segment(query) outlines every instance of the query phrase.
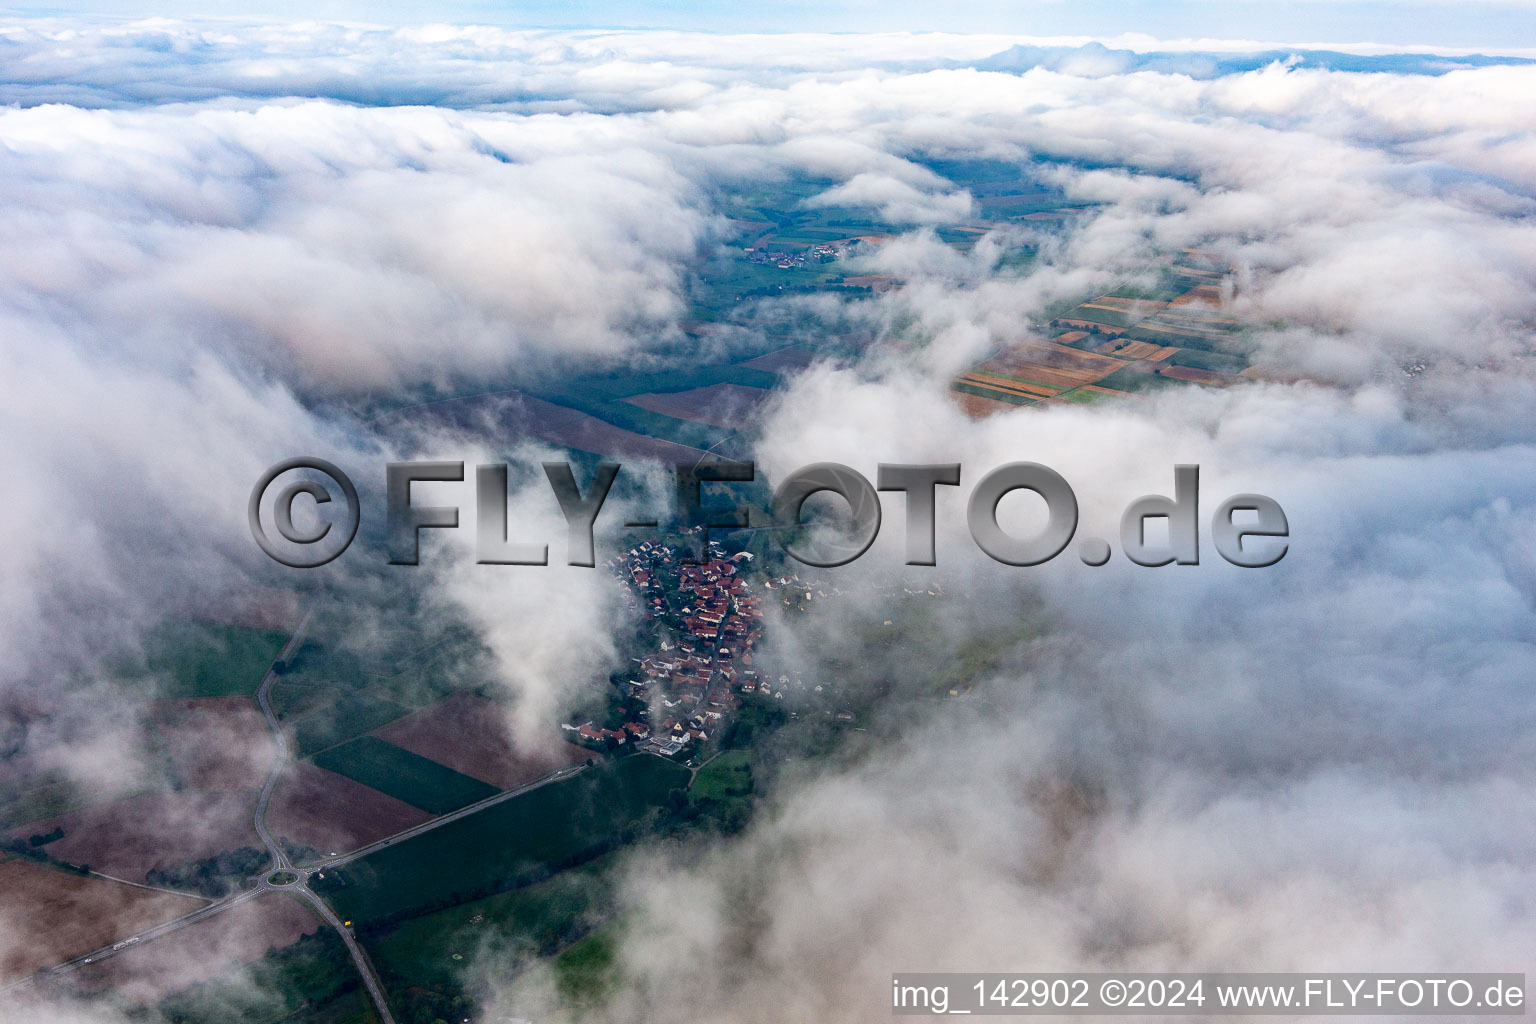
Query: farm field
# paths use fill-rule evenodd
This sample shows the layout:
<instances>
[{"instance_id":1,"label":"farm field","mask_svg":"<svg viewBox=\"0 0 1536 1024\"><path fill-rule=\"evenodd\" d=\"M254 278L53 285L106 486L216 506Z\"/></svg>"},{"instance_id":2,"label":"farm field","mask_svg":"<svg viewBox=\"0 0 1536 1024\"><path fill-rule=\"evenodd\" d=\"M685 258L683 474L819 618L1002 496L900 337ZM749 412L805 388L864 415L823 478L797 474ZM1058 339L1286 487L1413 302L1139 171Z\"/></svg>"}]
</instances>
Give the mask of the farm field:
<instances>
[{"instance_id":1,"label":"farm field","mask_svg":"<svg viewBox=\"0 0 1536 1024\"><path fill-rule=\"evenodd\" d=\"M254 694L267 670L280 652L286 640L285 633L251 627L202 622L169 625L156 630L151 639L143 668L156 678L158 695L164 698L195 698Z\"/></svg>"},{"instance_id":2,"label":"farm field","mask_svg":"<svg viewBox=\"0 0 1536 1024\"><path fill-rule=\"evenodd\" d=\"M23 752L7 761L0 761L0 830L16 828L29 822L56 817L99 801L86 789L72 783L63 771L47 766Z\"/></svg>"},{"instance_id":3,"label":"farm field","mask_svg":"<svg viewBox=\"0 0 1536 1024\"><path fill-rule=\"evenodd\" d=\"M143 1007L132 1017L164 1020L178 1024L225 1024L231 1022L246 1024L372 1024L376 1019L359 984L357 972L339 936L330 928L320 928L247 964L233 968L167 996L154 1006Z\"/></svg>"},{"instance_id":4,"label":"farm field","mask_svg":"<svg viewBox=\"0 0 1536 1024\"><path fill-rule=\"evenodd\" d=\"M374 736L363 736L323 751L313 759L317 766L348 778L423 810L434 816L444 814L498 793L497 787L466 775Z\"/></svg>"},{"instance_id":5,"label":"farm field","mask_svg":"<svg viewBox=\"0 0 1536 1024\"><path fill-rule=\"evenodd\" d=\"M268 814L268 825L274 835L297 845L308 846L326 855L346 852L429 820L431 816L417 808L359 783L306 762L296 762L287 769L274 792Z\"/></svg>"},{"instance_id":6,"label":"farm field","mask_svg":"<svg viewBox=\"0 0 1536 1024\"><path fill-rule=\"evenodd\" d=\"M1127 358L1155 361L1166 359L1178 352L1178 348L1162 346L1143 341L1132 341L1121 345L1113 351L1115 355Z\"/></svg>"},{"instance_id":7,"label":"farm field","mask_svg":"<svg viewBox=\"0 0 1536 1024\"><path fill-rule=\"evenodd\" d=\"M795 371L806 368L817 359L817 353L810 349L799 347L785 347L741 363L742 367L778 374L787 371Z\"/></svg>"},{"instance_id":8,"label":"farm field","mask_svg":"<svg viewBox=\"0 0 1536 1024\"><path fill-rule=\"evenodd\" d=\"M1166 388L1182 386L1180 382L1159 375L1154 372L1160 364L1154 364L1143 361L1132 361L1120 370L1100 380L1095 386L1121 393L1131 394L1148 393Z\"/></svg>"},{"instance_id":9,"label":"farm field","mask_svg":"<svg viewBox=\"0 0 1536 1024\"><path fill-rule=\"evenodd\" d=\"M1093 383L1125 365L1122 360L1046 343L1027 342L1010 348L982 364L979 370L1062 389Z\"/></svg>"},{"instance_id":10,"label":"farm field","mask_svg":"<svg viewBox=\"0 0 1536 1024\"><path fill-rule=\"evenodd\" d=\"M311 712L327 707L337 699L341 691L338 686L330 684L317 684L292 680L286 677L280 677L270 691L270 698L276 715L282 722L291 722Z\"/></svg>"},{"instance_id":11,"label":"farm field","mask_svg":"<svg viewBox=\"0 0 1536 1024\"><path fill-rule=\"evenodd\" d=\"M1189 250L1166 259L1157 284L1150 290L1130 289L1104 294L1070 307L1057 306L1050 322L1057 332L1051 342L1027 342L1008 348L957 376L950 385L957 404L973 417L983 417L1018 406L1040 403L1090 404L1111 398L1191 383L1225 387L1255 378L1236 338L1237 321L1222 311L1224 270L1212 255Z\"/></svg>"},{"instance_id":12,"label":"farm field","mask_svg":"<svg viewBox=\"0 0 1536 1024\"><path fill-rule=\"evenodd\" d=\"M295 748L298 756L307 756L368 733L407 714L410 709L371 692L338 689L332 690L335 698L295 719L292 725Z\"/></svg>"},{"instance_id":13,"label":"farm field","mask_svg":"<svg viewBox=\"0 0 1536 1024\"><path fill-rule=\"evenodd\" d=\"M1052 397L1061 391L1060 387L1048 386L1031 380L979 371L971 371L962 375L960 380L973 384L985 389L1015 394L1025 397L1034 398Z\"/></svg>"},{"instance_id":14,"label":"farm field","mask_svg":"<svg viewBox=\"0 0 1536 1024\"><path fill-rule=\"evenodd\" d=\"M204 906L204 901L56 870L26 859L14 857L0 861L0 889L7 893L6 929L0 935L0 984L21 978L35 970L52 965Z\"/></svg>"},{"instance_id":15,"label":"farm field","mask_svg":"<svg viewBox=\"0 0 1536 1024\"><path fill-rule=\"evenodd\" d=\"M357 621L355 613L323 606L316 615L304 642L282 667L273 691L274 704L281 719L295 718L333 700L348 691L359 692L409 708L427 706L458 687L459 674L483 652L476 637L461 626L424 628L408 606L369 608L367 621Z\"/></svg>"},{"instance_id":16,"label":"farm field","mask_svg":"<svg viewBox=\"0 0 1536 1024\"><path fill-rule=\"evenodd\" d=\"M1197 285L1175 298L1154 315L1136 324L1133 336L1156 343L1181 345L1185 347L1208 348L1227 340L1237 325L1236 320L1221 313L1221 293L1218 285L1206 283Z\"/></svg>"},{"instance_id":17,"label":"farm field","mask_svg":"<svg viewBox=\"0 0 1536 1024\"><path fill-rule=\"evenodd\" d=\"M963 383L955 383L953 387L955 401L967 414L975 418L980 418L1011 410L1022 404L1031 404L1022 400L1018 402L1004 401L998 393L976 389Z\"/></svg>"},{"instance_id":18,"label":"farm field","mask_svg":"<svg viewBox=\"0 0 1536 1024\"><path fill-rule=\"evenodd\" d=\"M685 391L664 393L642 393L622 400L646 410L677 418L732 429L736 429L753 417L757 409L770 394L764 389L729 383L719 383Z\"/></svg>"},{"instance_id":19,"label":"farm field","mask_svg":"<svg viewBox=\"0 0 1536 1024\"><path fill-rule=\"evenodd\" d=\"M206 610L211 620L228 624L287 634L295 628L301 617L301 602L298 592L286 589L260 587L233 596L227 605Z\"/></svg>"},{"instance_id":20,"label":"farm field","mask_svg":"<svg viewBox=\"0 0 1536 1024\"><path fill-rule=\"evenodd\" d=\"M256 796L254 792L211 792L182 791L140 795L84 808L53 818L32 822L12 833L21 839L62 829L63 837L43 847L50 857L135 882L143 882L149 869L168 867L245 846L261 846L252 822Z\"/></svg>"},{"instance_id":21,"label":"farm field","mask_svg":"<svg viewBox=\"0 0 1536 1024\"><path fill-rule=\"evenodd\" d=\"M697 363L661 371L639 371L627 369L606 374L596 374L564 380L558 387L547 387L539 393L553 401L580 405L610 402L639 393L686 390L718 383L734 383L752 387L772 388L780 381L775 373L752 365L755 359L739 363Z\"/></svg>"},{"instance_id":22,"label":"farm field","mask_svg":"<svg viewBox=\"0 0 1536 1024\"><path fill-rule=\"evenodd\" d=\"M843 278L840 284L847 288L867 288L876 293L882 293L895 290L905 283L902 279L889 275L856 275Z\"/></svg>"},{"instance_id":23,"label":"farm field","mask_svg":"<svg viewBox=\"0 0 1536 1024\"><path fill-rule=\"evenodd\" d=\"M342 915L365 924L391 914L450 904L511 887L521 877L526 878L592 854L622 839L624 832L642 827L646 817L661 808L669 791L687 783L688 770L660 758L634 754L516 797L334 870L315 882Z\"/></svg>"},{"instance_id":24,"label":"farm field","mask_svg":"<svg viewBox=\"0 0 1536 1024\"><path fill-rule=\"evenodd\" d=\"M304 686L357 685L371 674L359 654L336 642L325 639L326 626L338 630L341 626L322 620L311 624L308 635L279 670L278 688L291 685Z\"/></svg>"},{"instance_id":25,"label":"farm field","mask_svg":"<svg viewBox=\"0 0 1536 1024\"><path fill-rule=\"evenodd\" d=\"M1160 371L1163 377L1217 386L1230 386L1245 382L1244 378L1237 375L1180 365L1171 365Z\"/></svg>"},{"instance_id":26,"label":"farm field","mask_svg":"<svg viewBox=\"0 0 1536 1024\"><path fill-rule=\"evenodd\" d=\"M557 740L547 747L529 751L518 747L509 735L504 710L492 701L461 690L436 705L389 724L373 735L458 772L502 789L515 789L562 767L579 762L591 756L584 748Z\"/></svg>"},{"instance_id":27,"label":"farm field","mask_svg":"<svg viewBox=\"0 0 1536 1024\"><path fill-rule=\"evenodd\" d=\"M150 717L184 789L215 791L237 791L259 788L277 751L266 724L255 704L247 697L224 697L155 702Z\"/></svg>"},{"instance_id":28,"label":"farm field","mask_svg":"<svg viewBox=\"0 0 1536 1024\"><path fill-rule=\"evenodd\" d=\"M739 363L708 363L680 366L671 371L592 375L549 384L537 392L542 399L591 415L621 430L702 450L714 449L726 442L741 425L740 421L705 415L712 406L728 399L731 404L756 405L746 399L761 399L780 379L776 374ZM671 396L701 391L702 395L675 399Z\"/></svg>"},{"instance_id":29,"label":"farm field","mask_svg":"<svg viewBox=\"0 0 1536 1024\"><path fill-rule=\"evenodd\" d=\"M487 937L495 936L511 950L528 955L549 955L584 933L593 917L610 904L613 895L612 856L605 856L537 883L474 900L370 931L365 937L371 956L386 979L429 987L448 987L461 979L469 967L469 959ZM455 952L466 958L461 961L452 960Z\"/></svg>"},{"instance_id":30,"label":"farm field","mask_svg":"<svg viewBox=\"0 0 1536 1024\"><path fill-rule=\"evenodd\" d=\"M122 952L76 971L74 982L86 991L112 990L131 1003L154 1003L177 991L211 979L233 967L261 960L272 947L286 947L321 928L321 922L306 904L288 893L269 892L231 909Z\"/></svg>"},{"instance_id":31,"label":"farm field","mask_svg":"<svg viewBox=\"0 0 1536 1024\"><path fill-rule=\"evenodd\" d=\"M1165 307L1165 301L1125 298L1110 295L1103 295L1084 303L1061 315L1062 320L1095 323L1121 328L1131 327Z\"/></svg>"},{"instance_id":32,"label":"farm field","mask_svg":"<svg viewBox=\"0 0 1536 1024\"><path fill-rule=\"evenodd\" d=\"M1031 406L1042 399L1008 388L999 388L984 384L963 377L952 382L951 390L969 399L974 398L979 403L991 403L991 406L977 403L976 408L983 410L1006 411L1008 407Z\"/></svg>"},{"instance_id":33,"label":"farm field","mask_svg":"<svg viewBox=\"0 0 1536 1024\"><path fill-rule=\"evenodd\" d=\"M746 795L751 788L750 754L745 750L728 750L716 756L699 770L690 789L690 796L696 799L726 800Z\"/></svg>"},{"instance_id":34,"label":"farm field","mask_svg":"<svg viewBox=\"0 0 1536 1024\"><path fill-rule=\"evenodd\" d=\"M420 410L420 414L456 426L485 417L492 425L490 429L505 436L529 436L557 446L605 456L656 462L664 465L693 464L704 454L702 450L618 427L591 414L528 395L500 394L444 401Z\"/></svg>"}]
</instances>

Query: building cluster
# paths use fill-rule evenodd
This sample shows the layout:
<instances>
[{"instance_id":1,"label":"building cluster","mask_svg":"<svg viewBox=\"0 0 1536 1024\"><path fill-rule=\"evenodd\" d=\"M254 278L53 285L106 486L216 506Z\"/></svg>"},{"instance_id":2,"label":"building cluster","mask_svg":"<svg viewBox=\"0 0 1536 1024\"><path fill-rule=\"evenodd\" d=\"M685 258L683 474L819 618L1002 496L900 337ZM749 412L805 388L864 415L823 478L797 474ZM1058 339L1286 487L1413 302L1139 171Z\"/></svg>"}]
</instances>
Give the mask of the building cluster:
<instances>
[{"instance_id":1,"label":"building cluster","mask_svg":"<svg viewBox=\"0 0 1536 1024\"><path fill-rule=\"evenodd\" d=\"M750 263L789 269L834 262L840 259L864 255L878 248L886 236L856 236L823 243L817 243L796 251L772 251L766 245L743 248L743 255Z\"/></svg>"},{"instance_id":2,"label":"building cluster","mask_svg":"<svg viewBox=\"0 0 1536 1024\"><path fill-rule=\"evenodd\" d=\"M802 268L811 265L834 262L842 251L837 245L817 244L798 251L771 251L765 247L748 248L743 251L746 259L751 263L777 267L783 269Z\"/></svg>"},{"instance_id":3,"label":"building cluster","mask_svg":"<svg viewBox=\"0 0 1536 1024\"><path fill-rule=\"evenodd\" d=\"M761 603L741 570L752 556L742 552L727 558L718 543L709 542L707 562L686 565L672 548L659 542L644 542L609 563L608 568L626 587L636 608L654 624L655 648L634 660L637 668L623 684L623 705L636 713L616 729L601 728L592 723L565 726L586 743L610 746L633 742L646 750L670 756L711 738L739 705L742 687L757 688L757 670L753 668L753 653L763 631Z\"/></svg>"}]
</instances>

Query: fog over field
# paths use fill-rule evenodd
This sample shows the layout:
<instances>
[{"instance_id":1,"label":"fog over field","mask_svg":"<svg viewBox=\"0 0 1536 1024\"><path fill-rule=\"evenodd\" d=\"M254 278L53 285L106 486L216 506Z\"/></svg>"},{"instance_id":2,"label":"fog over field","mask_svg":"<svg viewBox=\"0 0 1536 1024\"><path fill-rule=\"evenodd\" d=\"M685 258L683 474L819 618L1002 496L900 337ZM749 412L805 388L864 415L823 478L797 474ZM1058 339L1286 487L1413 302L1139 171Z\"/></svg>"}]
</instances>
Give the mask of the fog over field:
<instances>
[{"instance_id":1,"label":"fog over field","mask_svg":"<svg viewBox=\"0 0 1536 1024\"><path fill-rule=\"evenodd\" d=\"M768 37L169 22L87 26L63 20L0 20L0 463L10 484L0 527L16 541L0 572L0 744L12 763L55 768L79 786L130 793L161 769L118 670L161 622L286 587L325 597L409 589L434 618L470 625L525 741L616 662L629 621L607 575L564 563L564 529L537 461L561 457L550 444L404 408L599 368L654 370L751 349L773 321L860 340L798 373L767 401L752 453L771 482L808 463L962 463L961 486L939 489L937 568L904 567L902 496L886 494L881 538L860 561L820 576L843 593L815 616L773 618L768 643L789 664L853 663L890 686L896 714L849 754L799 769L743 831L678 851L657 841L624 852L614 996L593 1019L840 1022L885 1019L888 976L898 970L1531 970L1536 958L1536 106L1536 64L1412 56L1348 71L1305 57L1244 61L1194 44L1143 52L975 36ZM1224 296L1268 377L1228 388L1166 390L1093 406L1043 404L974 419L957 404L949 382L997 347L1035 336L1060 304L1147 278L1158 257L1190 248L1232 267ZM722 197L797 181L827 182L804 206L857 207L897 226L854 270L905 282L888 292L763 297L745 326L699 335L690 321L689 275L734 236ZM1074 544L1047 566L1010 568L982 555L964 527L965 498L985 473L1012 460L1049 465L1076 490L1083 537L1118 538L1120 510L1140 494L1172 494L1175 463L1202 467L1199 566L1083 565ZM417 492L465 506L456 536L425 539L420 569L382 569L383 463L401 458L512 462L512 522L551 545L549 568L473 566L470 484ZM365 493L359 546L307 576L271 564L250 540L245 501L266 466L305 453L342 465ZM937 159L1014 161L1086 210L1070 219L1002 226L960 252L935 227L979 215L979 198L934 167ZM1290 520L1289 554L1272 569L1239 569L1218 558L1207 529L1218 502L1242 491L1273 496ZM490 943L471 953L487 1018L580 1019L553 979ZM914 579L946 590L920 637L891 637L889 585ZM662 472L623 462L638 484L605 506L603 524L657 513L671 492ZM106 1008L32 994L0 1007L0 1020L95 1020ZM964 695L932 700L928 661L991 650ZM1017 495L1000 512L1022 534L1040 516ZM1009 270L1004 253L1022 243L1038 249L1027 273ZM15 928L0 896L0 960ZM600 527L598 561L617 552Z\"/></svg>"}]
</instances>

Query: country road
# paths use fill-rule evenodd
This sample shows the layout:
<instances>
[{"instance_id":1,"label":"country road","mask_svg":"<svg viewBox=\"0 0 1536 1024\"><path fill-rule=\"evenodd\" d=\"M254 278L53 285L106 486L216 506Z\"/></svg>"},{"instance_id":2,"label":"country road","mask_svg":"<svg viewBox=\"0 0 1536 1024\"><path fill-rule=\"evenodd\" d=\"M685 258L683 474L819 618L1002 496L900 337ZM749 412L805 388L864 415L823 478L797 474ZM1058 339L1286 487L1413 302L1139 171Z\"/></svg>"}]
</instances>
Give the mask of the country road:
<instances>
[{"instance_id":1,"label":"country road","mask_svg":"<svg viewBox=\"0 0 1536 1024\"><path fill-rule=\"evenodd\" d=\"M505 801L522 795L551 783L568 779L585 770L586 765L579 764L556 770L550 774L516 789L501 792L477 802L382 839L353 851L326 859L304 870L313 873L344 865L402 841L407 840Z\"/></svg>"},{"instance_id":2,"label":"country road","mask_svg":"<svg viewBox=\"0 0 1536 1024\"><path fill-rule=\"evenodd\" d=\"M382 985L370 960L352 933L326 902L308 886L306 872L294 870L285 852L268 830L265 819L272 794L291 757L288 741L271 705L270 693L277 677L277 665L286 661L298 648L315 611L312 604L272 665L268 668L257 691L257 701L277 746L277 752L258 799L254 815L255 829L273 859L273 871L294 871L298 881L277 888L264 881L252 892L260 892L270 888L290 889L298 892L339 935L349 952L367 991L383 1024L395 1024Z\"/></svg>"},{"instance_id":3,"label":"country road","mask_svg":"<svg viewBox=\"0 0 1536 1024\"><path fill-rule=\"evenodd\" d=\"M326 902L307 885L307 871L293 868L284 850L268 830L265 819L271 796L292 755L287 740L270 702L270 691L277 678L276 666L296 653L315 611L311 605L263 677L255 697L274 739L277 749L256 805L253 824L274 862L257 885L103 947L79 955L42 972L52 976L61 975L204 920L273 890L293 890L310 904L322 921L336 930L351 956L382 1024L395 1024L374 966L349 929ZM278 871L293 871L298 880L285 885L274 885L265 880ZM34 980L30 976L0 987L1 992L27 985Z\"/></svg>"},{"instance_id":4,"label":"country road","mask_svg":"<svg viewBox=\"0 0 1536 1024\"><path fill-rule=\"evenodd\" d=\"M277 678L276 665L291 658L301 644L315 610L307 611L262 679L256 694L257 703L276 742L276 752L257 801L254 814L254 827L273 860L257 884L137 933L114 940L112 944L80 954L39 973L57 977L202 921L272 891L292 891L309 904L324 923L336 930L348 951L383 1024L394 1024L382 983L368 955L330 905L308 885L308 876L345 864L555 782L572 778L586 769L586 764L569 765L516 789L507 790L368 845L305 867L295 867L278 841L272 836L265 819L273 792L292 756L288 741L271 704L270 693ZM266 880L277 871L291 871L298 880L277 886ZM1 993L33 983L33 975L0 986ZM124 879L108 879L123 884L140 885Z\"/></svg>"},{"instance_id":5,"label":"country road","mask_svg":"<svg viewBox=\"0 0 1536 1024\"><path fill-rule=\"evenodd\" d=\"M265 820L271 797L282 774L289 764L291 757L286 734L281 727L270 702L270 691L276 680L276 665L285 662L297 651L314 613L312 605L307 611L271 666L267 670L257 690L257 702L273 736L277 751L260 792L254 814L255 830L273 857L274 871L290 867L285 853L269 832Z\"/></svg>"}]
</instances>

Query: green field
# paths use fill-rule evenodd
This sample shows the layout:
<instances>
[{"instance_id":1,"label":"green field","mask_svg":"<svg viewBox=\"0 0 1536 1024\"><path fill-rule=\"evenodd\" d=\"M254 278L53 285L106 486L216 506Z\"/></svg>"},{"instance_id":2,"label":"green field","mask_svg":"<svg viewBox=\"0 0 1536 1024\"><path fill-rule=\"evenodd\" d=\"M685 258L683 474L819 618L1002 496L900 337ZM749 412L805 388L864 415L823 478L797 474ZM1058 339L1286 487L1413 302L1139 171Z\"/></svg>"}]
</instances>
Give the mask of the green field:
<instances>
[{"instance_id":1,"label":"green field","mask_svg":"<svg viewBox=\"0 0 1536 1024\"><path fill-rule=\"evenodd\" d=\"M299 756L307 756L372 731L408 713L410 709L378 696L348 691L344 691L332 702L297 719L294 728L295 742Z\"/></svg>"},{"instance_id":2,"label":"green field","mask_svg":"<svg viewBox=\"0 0 1536 1024\"><path fill-rule=\"evenodd\" d=\"M434 815L440 815L497 794L497 788L373 736L362 736L323 751L313 758L315 765L359 782Z\"/></svg>"},{"instance_id":3,"label":"green field","mask_svg":"<svg viewBox=\"0 0 1536 1024\"><path fill-rule=\"evenodd\" d=\"M210 623L178 623L157 628L148 640L144 668L157 677L157 695L163 698L195 698L254 694L266 672L281 651L286 639L283 633L249 627Z\"/></svg>"},{"instance_id":4,"label":"green field","mask_svg":"<svg viewBox=\"0 0 1536 1024\"><path fill-rule=\"evenodd\" d=\"M1086 405L1094 404L1111 397L1101 392L1090 391L1079 388L1062 393L1059 397L1063 400Z\"/></svg>"},{"instance_id":5,"label":"green field","mask_svg":"<svg viewBox=\"0 0 1536 1024\"><path fill-rule=\"evenodd\" d=\"M436 909L514 887L547 871L574 864L644 831L648 818L659 815L671 790L686 785L687 769L656 757L635 755L598 765L566 781L549 784L332 871L316 883L344 916L364 923L402 912Z\"/></svg>"},{"instance_id":6,"label":"green field","mask_svg":"<svg viewBox=\"0 0 1536 1024\"><path fill-rule=\"evenodd\" d=\"M1051 384L1007 373L994 369L987 369L982 371L991 376L997 377L1051 390L1058 392L1062 390L1061 385Z\"/></svg>"},{"instance_id":7,"label":"green field","mask_svg":"<svg viewBox=\"0 0 1536 1024\"><path fill-rule=\"evenodd\" d=\"M603 403L593 409L583 409L612 424L633 432L705 450L721 443L729 436L730 431L707 425L677 418L642 408L620 400Z\"/></svg>"},{"instance_id":8,"label":"green field","mask_svg":"<svg viewBox=\"0 0 1536 1024\"><path fill-rule=\"evenodd\" d=\"M1147 314L1135 315L1112 310L1098 309L1088 309L1080 307L1075 307L1059 315L1064 319L1079 320L1116 328L1127 328L1147 318Z\"/></svg>"},{"instance_id":9,"label":"green field","mask_svg":"<svg viewBox=\"0 0 1536 1024\"><path fill-rule=\"evenodd\" d=\"M698 772L690 789L690 796L696 800L710 799L723 800L745 796L751 792L753 784L748 752L742 750L728 750L712 759Z\"/></svg>"},{"instance_id":10,"label":"green field","mask_svg":"<svg viewBox=\"0 0 1536 1024\"><path fill-rule=\"evenodd\" d=\"M48 770L18 776L0 783L0 829L8 829L29 822L60 815L88 803L90 797L58 770Z\"/></svg>"},{"instance_id":11,"label":"green field","mask_svg":"<svg viewBox=\"0 0 1536 1024\"><path fill-rule=\"evenodd\" d=\"M1171 365L1184 366L1213 371L1239 373L1248 367L1249 362L1240 356L1223 352L1182 349L1165 361Z\"/></svg>"},{"instance_id":12,"label":"green field","mask_svg":"<svg viewBox=\"0 0 1536 1024\"><path fill-rule=\"evenodd\" d=\"M1225 332L1221 341L1180 332L1176 329L1169 331L1158 331L1150 328L1148 323L1156 323L1150 318L1125 332L1122 337L1129 340L1149 341L1155 344L1177 347L1187 350L1196 350L1216 352L1229 347L1235 343L1235 339Z\"/></svg>"},{"instance_id":13,"label":"green field","mask_svg":"<svg viewBox=\"0 0 1536 1024\"><path fill-rule=\"evenodd\" d=\"M616 371L612 373L571 378L533 392L550 401L579 408L595 408L622 398L649 392L679 392L722 382L738 383L767 389L779 383L778 375L730 363L680 367L673 370L644 373ZM773 345L764 352L780 346Z\"/></svg>"},{"instance_id":14,"label":"green field","mask_svg":"<svg viewBox=\"0 0 1536 1024\"><path fill-rule=\"evenodd\" d=\"M530 392L548 401L586 413L622 429L703 450L716 449L733 435L731 430L657 413L623 401L627 397L651 392L674 393L725 382L771 390L779 381L778 375L732 363L682 366L670 371L644 373L625 371L552 381Z\"/></svg>"},{"instance_id":15,"label":"green field","mask_svg":"<svg viewBox=\"0 0 1536 1024\"><path fill-rule=\"evenodd\" d=\"M275 713L279 719L286 721L295 719L328 706L341 695L337 686L295 683L284 677L280 677L268 693Z\"/></svg>"},{"instance_id":16,"label":"green field","mask_svg":"<svg viewBox=\"0 0 1536 1024\"><path fill-rule=\"evenodd\" d=\"M1172 387L1188 386L1186 382L1159 376L1146 372L1135 366L1126 366L1097 381L1097 385L1108 389L1131 393L1152 391Z\"/></svg>"},{"instance_id":17,"label":"green field","mask_svg":"<svg viewBox=\"0 0 1536 1024\"><path fill-rule=\"evenodd\" d=\"M322 608L311 625L306 639L280 669L278 689L341 686L366 691L412 707L429 704L462 685L466 674L486 652L478 637L465 627L427 622L404 601L379 605L342 605Z\"/></svg>"},{"instance_id":18,"label":"green field","mask_svg":"<svg viewBox=\"0 0 1536 1024\"><path fill-rule=\"evenodd\" d=\"M389 988L413 985L448 991L463 981L469 958L490 936L513 955L534 957L554 954L587 932L593 917L612 901L611 858L606 857L538 883L426 914L364 936L369 952ZM465 959L453 960L455 952Z\"/></svg>"},{"instance_id":19,"label":"green field","mask_svg":"<svg viewBox=\"0 0 1536 1024\"><path fill-rule=\"evenodd\" d=\"M614 923L581 939L562 952L554 962L556 983L564 1004L577 1010L591 1012L601 1008L620 987L620 976L616 964L620 927Z\"/></svg>"},{"instance_id":20,"label":"green field","mask_svg":"<svg viewBox=\"0 0 1536 1024\"><path fill-rule=\"evenodd\" d=\"M987 398L1013 405L1024 406L1035 404L1035 400L1024 396L1001 391L995 391L987 389L961 381L951 383L951 390L961 393Z\"/></svg>"},{"instance_id":21,"label":"green field","mask_svg":"<svg viewBox=\"0 0 1536 1024\"><path fill-rule=\"evenodd\" d=\"M323 928L287 947L270 950L264 958L250 965L233 969L165 998L158 1006L158 1018L172 1024L222 1024L231 1020L248 1024L266 1024L370 1022L376 1019L341 939L330 928ZM130 1013L130 1019L149 1019L141 1013Z\"/></svg>"}]
</instances>

